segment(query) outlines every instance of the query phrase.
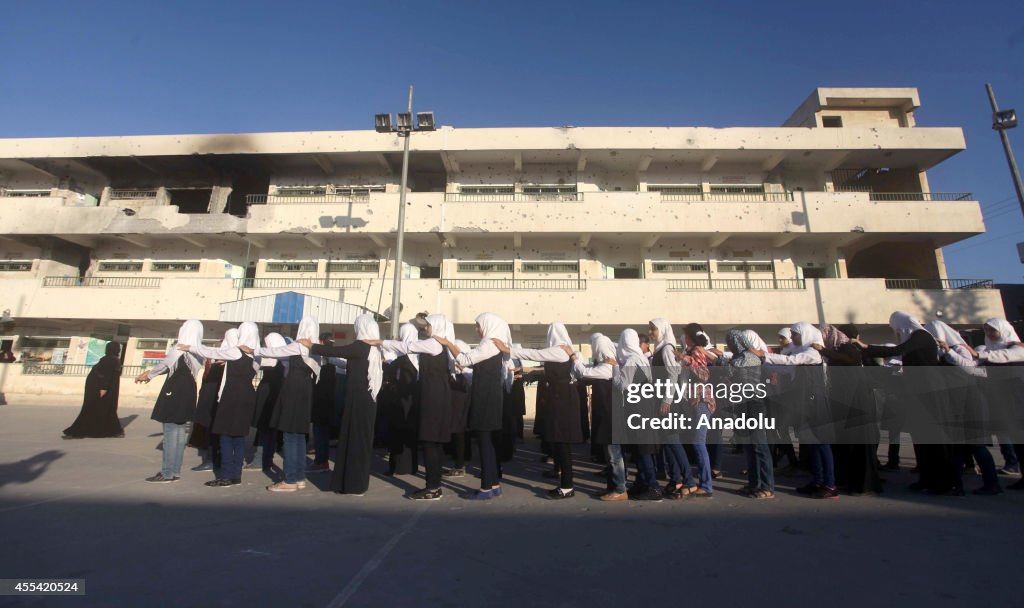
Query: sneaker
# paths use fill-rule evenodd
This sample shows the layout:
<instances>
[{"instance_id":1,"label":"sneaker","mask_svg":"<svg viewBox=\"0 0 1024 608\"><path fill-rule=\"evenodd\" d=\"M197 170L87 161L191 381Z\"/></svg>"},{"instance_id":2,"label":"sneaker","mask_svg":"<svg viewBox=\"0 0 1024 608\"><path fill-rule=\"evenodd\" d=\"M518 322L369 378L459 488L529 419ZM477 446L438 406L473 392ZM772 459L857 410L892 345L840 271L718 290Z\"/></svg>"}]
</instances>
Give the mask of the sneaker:
<instances>
[{"instance_id":1,"label":"sneaker","mask_svg":"<svg viewBox=\"0 0 1024 608\"><path fill-rule=\"evenodd\" d=\"M634 495L630 497L635 500L657 502L659 502L663 500L662 492L656 488L649 488L642 492L638 492Z\"/></svg>"},{"instance_id":2,"label":"sneaker","mask_svg":"<svg viewBox=\"0 0 1024 608\"><path fill-rule=\"evenodd\" d=\"M214 466L209 462L205 462L195 467L191 468L191 471L197 472L212 471Z\"/></svg>"},{"instance_id":3,"label":"sneaker","mask_svg":"<svg viewBox=\"0 0 1024 608\"><path fill-rule=\"evenodd\" d=\"M503 494L501 486L496 486L491 490L492 496L493 497L499 497Z\"/></svg>"},{"instance_id":4,"label":"sneaker","mask_svg":"<svg viewBox=\"0 0 1024 608\"><path fill-rule=\"evenodd\" d=\"M329 463L311 463L305 469L306 473L316 474L317 473L328 473L331 471Z\"/></svg>"},{"instance_id":5,"label":"sneaker","mask_svg":"<svg viewBox=\"0 0 1024 608\"><path fill-rule=\"evenodd\" d=\"M425 489L416 492L409 497L410 499L420 501L437 501L441 499L443 495L442 489L431 490Z\"/></svg>"},{"instance_id":6,"label":"sneaker","mask_svg":"<svg viewBox=\"0 0 1024 608\"><path fill-rule=\"evenodd\" d=\"M818 486L814 492L810 494L811 497L817 499L839 499L839 494L837 490L834 486Z\"/></svg>"},{"instance_id":7,"label":"sneaker","mask_svg":"<svg viewBox=\"0 0 1024 608\"><path fill-rule=\"evenodd\" d=\"M181 478L178 477L166 478L160 472L155 475L145 479L145 481L153 483L169 483L177 481Z\"/></svg>"},{"instance_id":8,"label":"sneaker","mask_svg":"<svg viewBox=\"0 0 1024 608\"><path fill-rule=\"evenodd\" d=\"M996 471L998 475L1009 476L1020 476L1021 474L1019 467L1008 467L1004 466Z\"/></svg>"},{"instance_id":9,"label":"sneaker","mask_svg":"<svg viewBox=\"0 0 1024 608\"><path fill-rule=\"evenodd\" d=\"M558 487L560 488L555 488L547 492L547 498L553 500L557 500L566 499L574 497L575 493L574 489L568 489L568 490Z\"/></svg>"},{"instance_id":10,"label":"sneaker","mask_svg":"<svg viewBox=\"0 0 1024 608\"><path fill-rule=\"evenodd\" d=\"M464 468L452 468L447 470L443 473L443 477L448 478L460 478L465 477L466 473Z\"/></svg>"},{"instance_id":11,"label":"sneaker","mask_svg":"<svg viewBox=\"0 0 1024 608\"><path fill-rule=\"evenodd\" d=\"M270 485L265 488L271 492L295 492L299 490L297 484L289 484L283 481Z\"/></svg>"},{"instance_id":12,"label":"sneaker","mask_svg":"<svg viewBox=\"0 0 1024 608\"><path fill-rule=\"evenodd\" d=\"M599 500L606 502L614 502L625 501L629 500L628 494L624 492L620 493L613 491L607 493L600 496Z\"/></svg>"},{"instance_id":13,"label":"sneaker","mask_svg":"<svg viewBox=\"0 0 1024 608\"><path fill-rule=\"evenodd\" d=\"M301 481L299 481L294 484L297 488L298 489L305 489L308 483L304 480Z\"/></svg>"},{"instance_id":14,"label":"sneaker","mask_svg":"<svg viewBox=\"0 0 1024 608\"><path fill-rule=\"evenodd\" d=\"M488 500L492 499L494 495L493 490L477 490L473 493L468 495L467 498L470 500Z\"/></svg>"},{"instance_id":15,"label":"sneaker","mask_svg":"<svg viewBox=\"0 0 1024 608\"><path fill-rule=\"evenodd\" d=\"M216 479L205 482L204 485L210 487L225 487L231 485L230 481L223 479Z\"/></svg>"}]
</instances>

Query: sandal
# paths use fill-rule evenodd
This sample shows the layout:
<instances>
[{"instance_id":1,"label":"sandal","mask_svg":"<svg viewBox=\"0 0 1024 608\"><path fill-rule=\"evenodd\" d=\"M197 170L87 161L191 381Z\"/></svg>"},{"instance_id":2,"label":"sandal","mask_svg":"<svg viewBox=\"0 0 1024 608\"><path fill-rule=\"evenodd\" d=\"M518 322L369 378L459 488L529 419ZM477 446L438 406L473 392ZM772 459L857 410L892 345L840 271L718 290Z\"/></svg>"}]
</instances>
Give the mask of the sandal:
<instances>
[{"instance_id":1,"label":"sandal","mask_svg":"<svg viewBox=\"0 0 1024 608\"><path fill-rule=\"evenodd\" d=\"M713 494L705 491L699 488L694 491L692 491L687 495L691 498L712 498Z\"/></svg>"},{"instance_id":2,"label":"sandal","mask_svg":"<svg viewBox=\"0 0 1024 608\"><path fill-rule=\"evenodd\" d=\"M759 489L751 493L751 498L759 500L775 499L775 492L762 489Z\"/></svg>"}]
</instances>

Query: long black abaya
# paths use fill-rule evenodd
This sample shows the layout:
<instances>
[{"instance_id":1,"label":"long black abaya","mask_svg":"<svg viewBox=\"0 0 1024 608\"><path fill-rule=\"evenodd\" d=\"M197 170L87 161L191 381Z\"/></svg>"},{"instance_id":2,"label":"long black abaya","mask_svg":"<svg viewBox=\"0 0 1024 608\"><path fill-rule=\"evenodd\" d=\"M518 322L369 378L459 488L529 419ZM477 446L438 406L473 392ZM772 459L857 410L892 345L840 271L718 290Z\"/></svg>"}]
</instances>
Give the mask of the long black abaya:
<instances>
[{"instance_id":1,"label":"long black abaya","mask_svg":"<svg viewBox=\"0 0 1024 608\"><path fill-rule=\"evenodd\" d=\"M112 342L107 345L106 354L90 371L86 379L82 409L73 424L63 431L66 437L83 438L123 437L124 432L117 416L121 365L118 358L119 344ZM101 396L100 391L106 392Z\"/></svg>"}]
</instances>

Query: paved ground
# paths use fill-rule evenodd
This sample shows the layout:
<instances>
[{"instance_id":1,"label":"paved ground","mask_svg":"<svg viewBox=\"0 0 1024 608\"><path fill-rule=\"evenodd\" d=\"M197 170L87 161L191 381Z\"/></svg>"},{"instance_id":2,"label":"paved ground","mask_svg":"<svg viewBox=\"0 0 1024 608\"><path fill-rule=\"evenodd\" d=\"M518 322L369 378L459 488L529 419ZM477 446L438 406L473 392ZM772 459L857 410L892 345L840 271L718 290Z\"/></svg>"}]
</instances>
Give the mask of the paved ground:
<instances>
[{"instance_id":1,"label":"paved ground","mask_svg":"<svg viewBox=\"0 0 1024 608\"><path fill-rule=\"evenodd\" d=\"M452 487L443 501L423 505L402 498L420 479L375 477L366 497L345 497L311 488L297 494L268 494L264 474L247 472L242 487L214 489L203 486L210 474L186 472L178 484L152 485L141 480L160 469L159 429L144 410L122 410L124 419L133 415L125 439L61 441L59 431L73 420L77 409L52 406L2 406L0 416L0 578L35 577L85 578L88 596L75 598L0 598L0 605L123 606L632 606L649 604L782 605L1021 605L1019 564L1024 496L1012 492L993 498L925 498L901 489L912 479L905 473L892 475L885 497L813 501L784 491L803 479L783 479L776 501L754 501L737 496L739 459L726 460L727 475L711 501L604 504L586 495L555 503L538 497L549 485L529 443L506 470L505 497L483 504L458 498L476 479ZM601 484L577 448L581 485L596 491ZM198 463L194 450L187 451L186 467Z\"/></svg>"}]
</instances>

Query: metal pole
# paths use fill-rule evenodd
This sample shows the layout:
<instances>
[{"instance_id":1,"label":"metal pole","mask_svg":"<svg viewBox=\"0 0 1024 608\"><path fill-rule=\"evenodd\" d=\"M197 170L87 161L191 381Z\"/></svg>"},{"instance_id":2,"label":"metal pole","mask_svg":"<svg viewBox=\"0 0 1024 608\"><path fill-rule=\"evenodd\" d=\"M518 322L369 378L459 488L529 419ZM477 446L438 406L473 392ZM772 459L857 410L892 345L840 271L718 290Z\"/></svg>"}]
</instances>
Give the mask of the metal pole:
<instances>
[{"instance_id":1,"label":"metal pole","mask_svg":"<svg viewBox=\"0 0 1024 608\"><path fill-rule=\"evenodd\" d=\"M397 231L397 238L393 284L393 294L391 310L391 339L398 339L399 331L400 300L404 241L404 227L406 200L406 194L412 124L405 136L402 171ZM409 86L408 111L411 119L412 113L413 86Z\"/></svg>"},{"instance_id":2,"label":"metal pole","mask_svg":"<svg viewBox=\"0 0 1024 608\"><path fill-rule=\"evenodd\" d=\"M1016 163L1008 137L1005 129L997 129L1003 146L1014 184L1019 204L1024 214L1024 186L1022 186L1022 179ZM986 88L993 113L999 112L991 84L986 84Z\"/></svg>"}]
</instances>

